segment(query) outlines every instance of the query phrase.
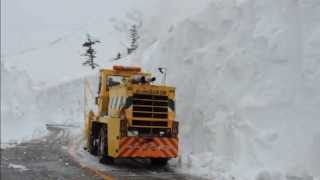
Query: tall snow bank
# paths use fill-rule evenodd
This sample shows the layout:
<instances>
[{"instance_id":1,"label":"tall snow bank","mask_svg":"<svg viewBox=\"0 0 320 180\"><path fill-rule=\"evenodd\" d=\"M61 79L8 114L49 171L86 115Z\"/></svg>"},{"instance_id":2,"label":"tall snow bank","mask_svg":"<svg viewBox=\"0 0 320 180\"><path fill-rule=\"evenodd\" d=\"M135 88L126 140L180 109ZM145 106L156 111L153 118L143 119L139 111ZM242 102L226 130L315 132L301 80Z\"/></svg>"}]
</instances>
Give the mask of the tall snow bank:
<instances>
[{"instance_id":1,"label":"tall snow bank","mask_svg":"<svg viewBox=\"0 0 320 180\"><path fill-rule=\"evenodd\" d=\"M44 123L45 122L41 121L39 112L37 108L36 97L36 92L33 88L32 82L26 73L22 71L18 71L13 69L10 70L6 69L1 63L1 143L12 143L19 142L23 140L27 140L32 138L41 135L45 132Z\"/></svg>"},{"instance_id":2,"label":"tall snow bank","mask_svg":"<svg viewBox=\"0 0 320 180\"><path fill-rule=\"evenodd\" d=\"M159 39L146 49L136 53L129 61L133 64L141 64L151 71L156 71L158 67L163 66L168 67L168 83L177 86L177 117L181 122L181 135L183 159L191 170L195 173L205 174L211 177L233 177L247 179L265 179L264 171L272 177L278 174L282 178L289 176L298 169L308 175L320 176L319 152L320 114L320 50L320 3L315 0L298 1L294 0L264 0L260 1L248 0L242 1L227 0L223 1L214 1L198 15L187 18L179 23L172 25L164 38Z\"/></svg>"},{"instance_id":3,"label":"tall snow bank","mask_svg":"<svg viewBox=\"0 0 320 180\"><path fill-rule=\"evenodd\" d=\"M55 85L44 87L39 86L34 86L33 81L31 80L26 72L13 69L8 70L1 63L1 139L2 147L6 147L6 144L17 143L35 138L38 138L46 133L46 124L58 124L82 126L84 121L84 79L86 79L89 83L90 95L87 104L87 110L91 107L93 107L92 103L94 102L93 96L97 91L97 76L88 76L84 78L72 79L70 79Z\"/></svg>"},{"instance_id":4,"label":"tall snow bank","mask_svg":"<svg viewBox=\"0 0 320 180\"><path fill-rule=\"evenodd\" d=\"M85 80L89 82L89 86L86 88L89 88L92 94L88 94L89 93L88 89L87 91L88 96L86 110L88 111L89 107L93 108L92 104L94 101L94 96L97 92L98 82L98 75L94 76L90 76L82 78L70 80L53 86L41 89L37 95L36 100L37 98L38 107L42 112L47 123L59 124L72 125L78 125L82 126L84 122L84 82Z\"/></svg>"},{"instance_id":5,"label":"tall snow bank","mask_svg":"<svg viewBox=\"0 0 320 180\"><path fill-rule=\"evenodd\" d=\"M17 143L39 137L46 133L46 129L45 125L47 124L82 125L84 121L84 106L83 102L84 94L84 79L88 81L90 85L90 89L93 95L96 93L97 82L97 78L89 76L84 78L73 79L70 79L55 85L46 87L36 86L34 84L26 72L13 69L8 70L1 63L1 143L5 144L10 143ZM91 107L95 97L88 96L88 106Z\"/></svg>"}]
</instances>

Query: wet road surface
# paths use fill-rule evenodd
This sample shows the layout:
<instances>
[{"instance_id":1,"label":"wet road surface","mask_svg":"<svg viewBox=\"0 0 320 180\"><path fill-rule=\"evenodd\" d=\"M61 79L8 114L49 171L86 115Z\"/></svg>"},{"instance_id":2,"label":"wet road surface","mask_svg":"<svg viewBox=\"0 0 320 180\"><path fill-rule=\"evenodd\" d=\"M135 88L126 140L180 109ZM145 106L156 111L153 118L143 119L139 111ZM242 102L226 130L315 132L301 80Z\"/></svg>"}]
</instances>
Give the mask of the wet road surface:
<instances>
[{"instance_id":1,"label":"wet road surface","mask_svg":"<svg viewBox=\"0 0 320 180\"><path fill-rule=\"evenodd\" d=\"M97 158L84 151L81 146L82 142L80 136L72 136L67 128L48 127L49 134L43 138L34 140L17 145L11 148L1 149L1 180L40 180L53 179L57 180L74 179L78 180L93 179L91 180L99 179L140 180L144 179L151 180L161 180L165 179L182 180L200 180L201 178L175 172L174 168L170 166L162 168L152 167L148 161L139 159L134 160L126 159L117 160L114 165L107 165L99 164Z\"/></svg>"}]
</instances>

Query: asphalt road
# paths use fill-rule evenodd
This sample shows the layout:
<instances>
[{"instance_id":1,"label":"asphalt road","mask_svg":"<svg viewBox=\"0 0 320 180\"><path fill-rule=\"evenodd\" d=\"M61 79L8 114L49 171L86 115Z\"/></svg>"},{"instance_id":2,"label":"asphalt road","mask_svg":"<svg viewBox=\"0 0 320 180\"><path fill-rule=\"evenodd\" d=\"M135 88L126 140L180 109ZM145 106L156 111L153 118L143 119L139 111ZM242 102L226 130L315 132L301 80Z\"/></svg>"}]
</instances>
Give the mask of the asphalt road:
<instances>
[{"instance_id":1,"label":"asphalt road","mask_svg":"<svg viewBox=\"0 0 320 180\"><path fill-rule=\"evenodd\" d=\"M129 159L117 160L114 165L107 165L99 164L97 158L82 150L81 145L81 138L77 138L71 135L68 128L61 128L53 127L49 128L49 133L46 137L23 143L11 148L1 149L1 180L41 180L52 179L56 180L73 179L79 180L90 179L116 179L125 180L129 179L138 180L144 179L151 180L161 180L165 179L182 180L200 180L201 178L175 172L174 168L170 166L162 168L152 167L148 161L144 160L131 160Z\"/></svg>"}]
</instances>

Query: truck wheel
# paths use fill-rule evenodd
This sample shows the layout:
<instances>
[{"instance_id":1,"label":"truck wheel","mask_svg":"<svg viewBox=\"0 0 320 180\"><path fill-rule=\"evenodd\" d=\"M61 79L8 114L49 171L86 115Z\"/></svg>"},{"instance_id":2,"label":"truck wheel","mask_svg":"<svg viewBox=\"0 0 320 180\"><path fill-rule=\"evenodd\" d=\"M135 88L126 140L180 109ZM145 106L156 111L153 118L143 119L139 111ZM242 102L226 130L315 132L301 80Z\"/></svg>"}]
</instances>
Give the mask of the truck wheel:
<instances>
[{"instance_id":1,"label":"truck wheel","mask_svg":"<svg viewBox=\"0 0 320 180\"><path fill-rule=\"evenodd\" d=\"M99 141L99 146L98 153L99 161L104 164L109 164L113 163L113 158L109 156L108 155L108 146L107 129L105 127L101 127L103 128L100 128Z\"/></svg>"},{"instance_id":2,"label":"truck wheel","mask_svg":"<svg viewBox=\"0 0 320 180\"><path fill-rule=\"evenodd\" d=\"M169 159L167 158L151 158L151 164L155 166L160 166L160 167L168 165L167 164Z\"/></svg>"},{"instance_id":3,"label":"truck wheel","mask_svg":"<svg viewBox=\"0 0 320 180\"><path fill-rule=\"evenodd\" d=\"M91 154L96 156L98 152L98 146L97 139L93 137L95 136L91 135L88 137L88 145L89 145L88 149Z\"/></svg>"}]
</instances>

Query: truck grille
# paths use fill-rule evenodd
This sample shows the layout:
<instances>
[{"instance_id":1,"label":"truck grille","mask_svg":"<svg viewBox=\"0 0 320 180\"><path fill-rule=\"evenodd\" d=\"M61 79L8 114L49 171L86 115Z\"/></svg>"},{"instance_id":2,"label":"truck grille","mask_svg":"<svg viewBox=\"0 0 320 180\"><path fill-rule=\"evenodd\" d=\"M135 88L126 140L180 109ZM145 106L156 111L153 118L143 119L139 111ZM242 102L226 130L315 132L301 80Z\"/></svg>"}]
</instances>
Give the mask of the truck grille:
<instances>
[{"instance_id":1,"label":"truck grille","mask_svg":"<svg viewBox=\"0 0 320 180\"><path fill-rule=\"evenodd\" d=\"M166 121L147 121L137 120L133 120L132 123L133 126L155 126L160 127L167 126L168 124L168 122Z\"/></svg>"},{"instance_id":2,"label":"truck grille","mask_svg":"<svg viewBox=\"0 0 320 180\"><path fill-rule=\"evenodd\" d=\"M139 118L158 119L162 119L160 120L168 119L168 97L166 96L155 95L139 94L134 94L133 97L133 118Z\"/></svg>"}]
</instances>

